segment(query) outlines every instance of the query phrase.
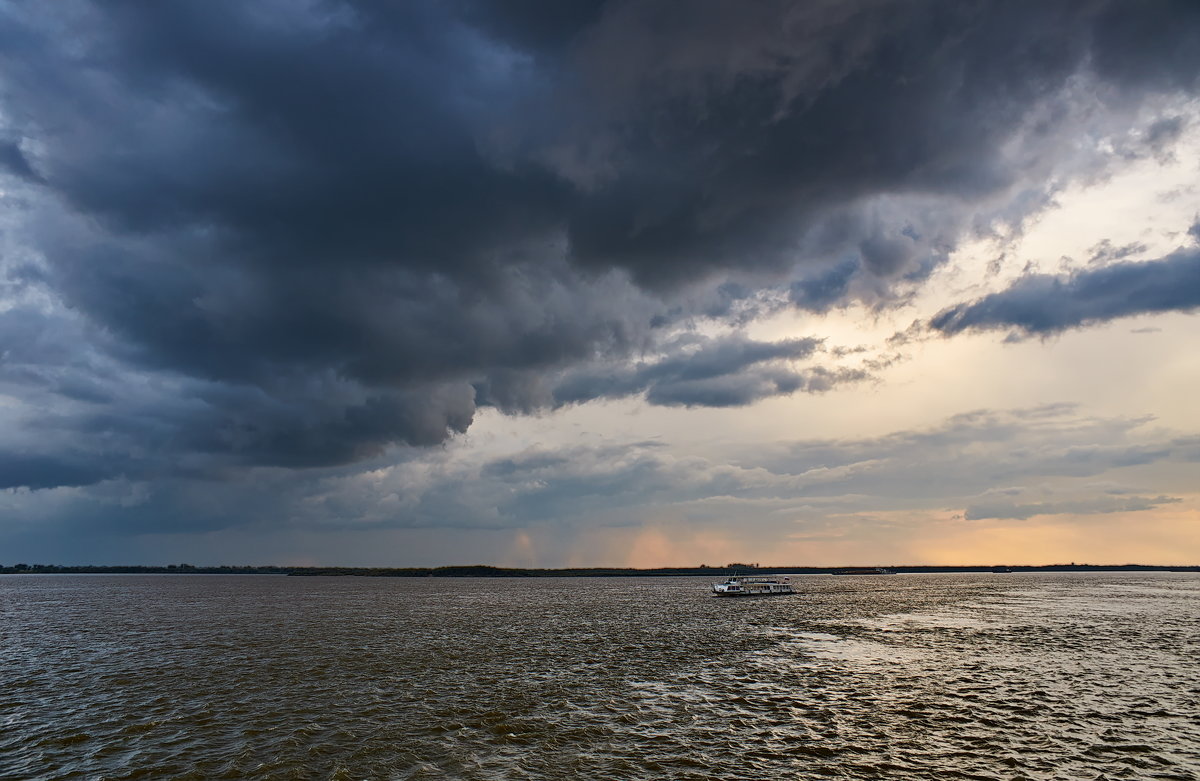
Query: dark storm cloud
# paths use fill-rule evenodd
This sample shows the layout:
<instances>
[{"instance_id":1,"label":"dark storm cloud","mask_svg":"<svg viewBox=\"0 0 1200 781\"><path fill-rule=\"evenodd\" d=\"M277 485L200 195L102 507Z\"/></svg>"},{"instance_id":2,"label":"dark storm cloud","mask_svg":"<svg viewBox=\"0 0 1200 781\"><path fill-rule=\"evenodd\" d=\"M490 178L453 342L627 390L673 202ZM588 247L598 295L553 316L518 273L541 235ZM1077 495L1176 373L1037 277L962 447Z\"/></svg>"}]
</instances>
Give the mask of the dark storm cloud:
<instances>
[{"instance_id":1,"label":"dark storm cloud","mask_svg":"<svg viewBox=\"0 0 1200 781\"><path fill-rule=\"evenodd\" d=\"M34 489L62 486L77 486L88 485L120 475L120 470L97 459L64 457L49 457L26 453L0 452L0 489L23 487Z\"/></svg>"},{"instance_id":2,"label":"dark storm cloud","mask_svg":"<svg viewBox=\"0 0 1200 781\"><path fill-rule=\"evenodd\" d=\"M221 389L204 397L209 404L188 421L178 434L191 452L224 456L238 464L298 467L339 465L379 455L389 443L400 442L421 446L442 443L450 434L466 432L476 409L470 386L415 388L406 392L377 393L358 398L337 398L335 387L326 388L336 394L320 403L317 387L306 388L312 395L299 393L290 405L285 395L270 396L254 390Z\"/></svg>"},{"instance_id":3,"label":"dark storm cloud","mask_svg":"<svg viewBox=\"0 0 1200 781\"><path fill-rule=\"evenodd\" d=\"M1044 203L1049 173L1079 136L1070 93L1079 80L1104 79L1116 132L1127 132L1143 95L1194 91L1200 59L1198 8L1192 2L1014 4L1005 2L675 3L660 2L312 2L80 3L10 5L0 12L0 171L7 192L2 230L32 261L8 259L4 295L55 307L79 329L54 347L83 357L11 359L1 380L29 405L47 390L66 400L54 439L15 423L13 437L49 471L74 426L90 439L86 452L110 463L174 465L338 465L379 454L391 444L429 445L467 429L479 404L524 413L591 398L633 393L669 405L741 405L771 395L820 390L861 376L788 366L794 345L750 346L638 365L637 356L666 352L678 329L697 317L741 325L771 307L757 297L763 286L779 286L797 307L821 312L855 298L887 302L895 286L918 283L971 229L972 209ZM1139 136L1150 154L1168 154L1183 125L1168 116ZM51 315L15 308L29 323Z\"/></svg>"},{"instance_id":4,"label":"dark storm cloud","mask_svg":"<svg viewBox=\"0 0 1200 781\"><path fill-rule=\"evenodd\" d=\"M743 266L771 267L792 262L805 228L859 199L886 193L936 194L974 200L1009 187L1026 172L1002 154L1003 145L1037 105L1058 93L1103 40L1105 73L1137 88L1192 87L1200 61L1191 45L1200 17L1193 3L1158 3L1138 9L1138 24L1126 30L1123 8L1094 3L1041 4L961 3L728 4L700 2L681 15L668 3L632 3L613 7L581 43L585 64L583 87L600 99L579 110L598 131L567 147L581 180L594 186L571 216L573 250L582 261L627 266L644 282L663 286L727 264L737 254ZM839 248L859 246L864 263L881 274L893 274L906 255L896 236L881 240L861 234ZM590 145L607 155L593 162ZM1047 140L1030 138L1027 150ZM621 133L619 145L607 133Z\"/></svg>"},{"instance_id":5,"label":"dark storm cloud","mask_svg":"<svg viewBox=\"0 0 1200 781\"><path fill-rule=\"evenodd\" d=\"M1192 311L1200 307L1200 250L1187 249L1178 251L1159 260L1146 262L1119 262L1101 268L1078 271L1067 276L1031 275L1021 278L1007 289L973 302L956 305L937 314L929 323L932 328L948 335L972 329L1016 328L1028 334L1047 334L1133 315L1172 311Z\"/></svg>"},{"instance_id":6,"label":"dark storm cloud","mask_svg":"<svg viewBox=\"0 0 1200 781\"><path fill-rule=\"evenodd\" d=\"M1191 2L1156 2L1143 3L1109 3L1093 5L1095 12L1091 54L1095 69L1104 77L1120 84L1153 85L1156 89L1194 88L1200 68L1200 6Z\"/></svg>"},{"instance_id":7,"label":"dark storm cloud","mask_svg":"<svg viewBox=\"0 0 1200 781\"><path fill-rule=\"evenodd\" d=\"M0 169L8 172L22 179L40 182L40 178L32 168L27 158L16 142L0 140Z\"/></svg>"},{"instance_id":8,"label":"dark storm cloud","mask_svg":"<svg viewBox=\"0 0 1200 781\"><path fill-rule=\"evenodd\" d=\"M461 267L477 260L474 250L503 246L506 238L531 235L554 220L561 188L548 175L525 169L497 170L479 157L473 135L473 123L489 121L487 103L504 95L507 84L488 84L495 54L432 4L388 13L384 24L373 10L322 3L281 8L278 16L239 2L72 6L77 15L58 24L94 27L95 44L82 57L61 45L65 31L21 30L30 44L9 61L14 102L30 120L24 131L47 146L39 158L51 187L78 209L102 217L115 231L160 232L190 226L211 225L244 251L239 260L265 266L401 259L407 267Z\"/></svg>"},{"instance_id":9,"label":"dark storm cloud","mask_svg":"<svg viewBox=\"0 0 1200 781\"><path fill-rule=\"evenodd\" d=\"M847 260L831 268L821 270L794 282L791 287L791 299L798 308L819 312L826 311L832 306L845 301L850 281L859 270L860 264L854 260Z\"/></svg>"}]
</instances>

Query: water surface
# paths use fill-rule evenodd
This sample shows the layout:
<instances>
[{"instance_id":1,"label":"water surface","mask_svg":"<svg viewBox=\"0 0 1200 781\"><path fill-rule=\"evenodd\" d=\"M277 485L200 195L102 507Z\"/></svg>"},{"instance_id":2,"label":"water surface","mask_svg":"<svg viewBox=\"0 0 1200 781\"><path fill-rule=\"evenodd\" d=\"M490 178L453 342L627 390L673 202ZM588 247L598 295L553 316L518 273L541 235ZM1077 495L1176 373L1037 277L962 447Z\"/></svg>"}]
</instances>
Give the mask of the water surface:
<instances>
[{"instance_id":1,"label":"water surface","mask_svg":"<svg viewBox=\"0 0 1200 781\"><path fill-rule=\"evenodd\" d=\"M794 578L802 595L751 600L710 599L704 578L402 579L192 575L130 576L0 576L0 778L354 778L423 779L662 778L1197 779L1200 775L1200 576L1174 573L1020 574L817 577Z\"/></svg>"}]
</instances>

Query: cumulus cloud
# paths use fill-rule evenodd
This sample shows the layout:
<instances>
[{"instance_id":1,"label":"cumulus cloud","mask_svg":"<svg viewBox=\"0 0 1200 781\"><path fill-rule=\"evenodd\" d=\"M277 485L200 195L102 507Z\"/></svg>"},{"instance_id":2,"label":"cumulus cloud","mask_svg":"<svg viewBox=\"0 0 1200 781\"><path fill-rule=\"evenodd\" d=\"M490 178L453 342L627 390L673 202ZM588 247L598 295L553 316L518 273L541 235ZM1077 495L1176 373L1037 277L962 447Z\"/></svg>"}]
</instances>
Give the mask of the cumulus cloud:
<instances>
[{"instance_id":1,"label":"cumulus cloud","mask_svg":"<svg viewBox=\"0 0 1200 781\"><path fill-rule=\"evenodd\" d=\"M1150 97L1194 94L1200 66L1198 7L1192 2L1011 4L947 2L727 3L605 2L455 3L288 0L270 9L226 0L195 5L80 2L5 6L0 23L0 158L5 326L24 333L46 324L45 350L9 345L0 366L12 451L38 467L7 472L10 485L43 486L166 473L217 476L242 466L316 467L361 462L396 446L438 444L466 430L481 405L518 414L613 395L643 394L651 404L727 406L864 379L861 371L793 366L804 350L795 343L715 342L693 354L672 353L678 333L702 319L727 330L782 302L818 313L854 300L883 306L920 284L962 238L1003 220L1017 224L1063 182L1107 164L1104 138L1136 135L1147 154L1168 155L1183 120L1140 114ZM988 317L969 313L937 321L943 330L987 325ZM1163 283L1144 283L1143 310L1163 294ZM1076 319L1113 307L1080 303ZM1160 270L1190 269L1182 255Z\"/></svg>"}]
</instances>

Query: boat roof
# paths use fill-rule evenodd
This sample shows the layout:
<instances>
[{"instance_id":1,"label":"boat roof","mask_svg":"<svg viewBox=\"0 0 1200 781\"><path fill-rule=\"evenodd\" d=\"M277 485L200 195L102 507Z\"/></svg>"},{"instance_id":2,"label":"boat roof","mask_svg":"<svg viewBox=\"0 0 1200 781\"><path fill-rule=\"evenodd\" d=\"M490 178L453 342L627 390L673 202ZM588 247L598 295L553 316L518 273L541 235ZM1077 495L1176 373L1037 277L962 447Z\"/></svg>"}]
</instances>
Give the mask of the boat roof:
<instances>
[{"instance_id":1,"label":"boat roof","mask_svg":"<svg viewBox=\"0 0 1200 781\"><path fill-rule=\"evenodd\" d=\"M733 575L728 578L729 581L758 582L777 582L782 576L775 575L755 576Z\"/></svg>"}]
</instances>

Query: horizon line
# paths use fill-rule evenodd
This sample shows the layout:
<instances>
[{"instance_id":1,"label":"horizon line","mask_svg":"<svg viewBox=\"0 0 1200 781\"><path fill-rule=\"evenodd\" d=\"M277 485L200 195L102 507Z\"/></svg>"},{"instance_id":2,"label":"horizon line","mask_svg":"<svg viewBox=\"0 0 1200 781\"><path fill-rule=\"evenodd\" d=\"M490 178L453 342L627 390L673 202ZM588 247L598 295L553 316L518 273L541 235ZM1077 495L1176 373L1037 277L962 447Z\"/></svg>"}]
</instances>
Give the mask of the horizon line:
<instances>
[{"instance_id":1,"label":"horizon line","mask_svg":"<svg viewBox=\"0 0 1200 781\"><path fill-rule=\"evenodd\" d=\"M295 565L287 564L130 564L54 564L18 562L12 565L0 565L0 574L14 574L51 570L152 570L169 572L242 571L272 571L413 572L464 571L471 570L515 573L600 572L657 573L716 573L739 569L784 574L788 571L814 574L851 570L902 572L927 571L969 571L998 569L1027 570L1067 569L1152 570L1200 570L1200 564L1174 564L1057 562L1042 564L932 564L768 565L748 564L639 567L618 566L554 567L519 567L483 564L424 565L414 566L314 564Z\"/></svg>"}]
</instances>

